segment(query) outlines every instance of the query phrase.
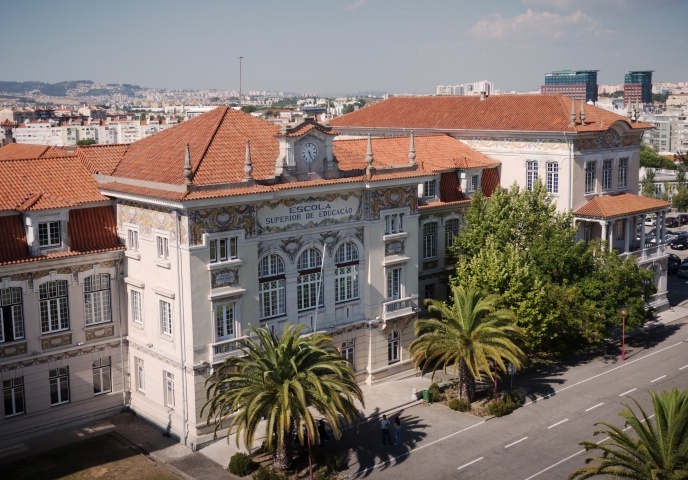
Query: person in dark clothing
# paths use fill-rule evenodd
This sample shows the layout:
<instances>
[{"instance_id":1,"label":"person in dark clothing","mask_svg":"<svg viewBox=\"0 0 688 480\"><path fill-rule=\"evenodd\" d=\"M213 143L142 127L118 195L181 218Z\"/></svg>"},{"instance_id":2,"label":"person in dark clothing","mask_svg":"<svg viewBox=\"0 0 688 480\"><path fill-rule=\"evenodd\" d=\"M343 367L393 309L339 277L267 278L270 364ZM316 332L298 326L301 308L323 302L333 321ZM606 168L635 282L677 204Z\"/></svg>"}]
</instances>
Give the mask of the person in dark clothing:
<instances>
[{"instance_id":1,"label":"person in dark clothing","mask_svg":"<svg viewBox=\"0 0 688 480\"><path fill-rule=\"evenodd\" d=\"M325 423L323 419L322 418L319 422L318 426L319 446L324 446L327 440L328 440L328 436Z\"/></svg>"},{"instance_id":2,"label":"person in dark clothing","mask_svg":"<svg viewBox=\"0 0 688 480\"><path fill-rule=\"evenodd\" d=\"M387 440L391 444L393 443L392 442L390 434L390 423L387 418L386 415L383 415L381 422L382 437L383 445L387 445Z\"/></svg>"},{"instance_id":3,"label":"person in dark clothing","mask_svg":"<svg viewBox=\"0 0 688 480\"><path fill-rule=\"evenodd\" d=\"M399 445L401 442L401 424L399 415L398 414L395 418L394 423L394 441L395 445Z\"/></svg>"}]
</instances>

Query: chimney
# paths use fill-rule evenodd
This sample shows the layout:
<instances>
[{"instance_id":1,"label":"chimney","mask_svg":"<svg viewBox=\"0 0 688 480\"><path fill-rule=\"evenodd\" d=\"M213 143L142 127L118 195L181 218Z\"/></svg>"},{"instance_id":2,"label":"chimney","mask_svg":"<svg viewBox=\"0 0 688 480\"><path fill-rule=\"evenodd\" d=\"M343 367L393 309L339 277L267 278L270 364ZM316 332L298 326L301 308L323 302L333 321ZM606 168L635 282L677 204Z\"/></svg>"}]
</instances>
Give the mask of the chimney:
<instances>
[{"instance_id":1,"label":"chimney","mask_svg":"<svg viewBox=\"0 0 688 480\"><path fill-rule=\"evenodd\" d=\"M487 96L488 96L486 91L482 90L484 91L480 91L480 100L482 101L486 100Z\"/></svg>"},{"instance_id":2,"label":"chimney","mask_svg":"<svg viewBox=\"0 0 688 480\"><path fill-rule=\"evenodd\" d=\"M575 104L575 100L572 99L572 105L570 115L570 120L569 127L574 127L576 124L576 119Z\"/></svg>"}]
</instances>

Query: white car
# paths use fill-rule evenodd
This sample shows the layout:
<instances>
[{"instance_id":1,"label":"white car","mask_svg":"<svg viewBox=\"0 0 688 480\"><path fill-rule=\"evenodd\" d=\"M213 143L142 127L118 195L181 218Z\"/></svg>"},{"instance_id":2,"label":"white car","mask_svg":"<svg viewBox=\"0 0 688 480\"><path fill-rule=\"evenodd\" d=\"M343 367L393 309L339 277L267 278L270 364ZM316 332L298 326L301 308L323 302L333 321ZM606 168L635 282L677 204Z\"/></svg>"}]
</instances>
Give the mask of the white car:
<instances>
[{"instance_id":1,"label":"white car","mask_svg":"<svg viewBox=\"0 0 688 480\"><path fill-rule=\"evenodd\" d=\"M648 215L645 219L645 225L648 226L655 226L656 224L656 217L654 216L650 216Z\"/></svg>"}]
</instances>

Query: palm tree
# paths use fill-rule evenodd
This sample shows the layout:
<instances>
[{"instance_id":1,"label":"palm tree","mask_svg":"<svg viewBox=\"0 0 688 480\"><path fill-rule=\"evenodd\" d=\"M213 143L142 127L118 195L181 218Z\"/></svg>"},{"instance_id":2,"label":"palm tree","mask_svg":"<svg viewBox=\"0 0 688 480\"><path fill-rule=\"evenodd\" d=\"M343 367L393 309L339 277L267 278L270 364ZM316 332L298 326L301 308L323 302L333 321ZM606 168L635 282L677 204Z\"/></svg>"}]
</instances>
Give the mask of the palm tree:
<instances>
[{"instance_id":1,"label":"palm tree","mask_svg":"<svg viewBox=\"0 0 688 480\"><path fill-rule=\"evenodd\" d=\"M658 393L650 391L655 411L654 415L648 416L636 400L632 399L640 414L638 415L626 404L620 414L625 420L626 428L621 428L606 422L596 423L606 428L595 431L595 435L603 434L609 437L598 443L586 441L578 443L587 450L602 450L602 456L588 457L586 463L597 462L597 464L580 468L569 475L569 480L591 478L599 475L625 479L676 480L688 478L688 390L671 390Z\"/></svg>"},{"instance_id":2,"label":"palm tree","mask_svg":"<svg viewBox=\"0 0 688 480\"><path fill-rule=\"evenodd\" d=\"M332 344L331 338L321 333L304 336L299 335L306 325L295 326L287 325L281 337L265 328L254 329L257 340L247 339L243 348L244 356L227 358L206 383L208 400L201 411L208 411L208 424L215 419L215 434L223 427L225 420L229 419L228 437L235 426L237 446L241 436L246 447L251 449L259 424L265 416L265 446L272 451L275 468L283 470L290 467L292 459L292 435L297 434L301 445L305 442L304 430L296 427L303 423L311 439L318 439L318 428L309 407L320 413L330 424L335 438L340 438L343 425L359 420L354 400L364 403L362 392L355 381L353 371L348 361L339 354Z\"/></svg>"},{"instance_id":3,"label":"palm tree","mask_svg":"<svg viewBox=\"0 0 688 480\"><path fill-rule=\"evenodd\" d=\"M434 369L441 367L445 370L448 365L453 365L459 376L459 397L470 402L474 399L476 379L483 373L493 380L490 361L495 362L500 369L506 370L504 359L521 368L525 355L514 341L521 336L521 330L514 324L515 315L511 310L497 309L502 297L495 294L487 294L474 287L451 286L452 300L451 305L436 300L426 299L429 313L438 314L439 318L419 319L415 325L417 339L411 344L410 348L416 367Z\"/></svg>"}]
</instances>

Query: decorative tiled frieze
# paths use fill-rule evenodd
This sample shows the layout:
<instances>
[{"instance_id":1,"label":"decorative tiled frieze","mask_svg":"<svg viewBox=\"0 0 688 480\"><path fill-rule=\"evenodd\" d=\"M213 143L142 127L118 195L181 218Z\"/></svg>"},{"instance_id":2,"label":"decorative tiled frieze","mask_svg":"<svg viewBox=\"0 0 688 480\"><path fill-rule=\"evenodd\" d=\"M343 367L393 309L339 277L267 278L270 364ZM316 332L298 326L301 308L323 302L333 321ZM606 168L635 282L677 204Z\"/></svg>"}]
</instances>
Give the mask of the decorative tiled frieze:
<instances>
[{"instance_id":1,"label":"decorative tiled frieze","mask_svg":"<svg viewBox=\"0 0 688 480\"><path fill-rule=\"evenodd\" d=\"M200 245L203 234L208 233L212 233L223 232L240 229L244 230L246 239L255 236L256 226L256 208L252 205L246 205L235 207L221 207L210 209L201 209L189 212L189 236L191 245Z\"/></svg>"},{"instance_id":2,"label":"decorative tiled frieze","mask_svg":"<svg viewBox=\"0 0 688 480\"><path fill-rule=\"evenodd\" d=\"M295 256L302 247L304 243L303 239L300 237L289 237L281 240L280 248L288 255L293 264L295 260Z\"/></svg>"},{"instance_id":3,"label":"decorative tiled frieze","mask_svg":"<svg viewBox=\"0 0 688 480\"><path fill-rule=\"evenodd\" d=\"M16 343L8 345L0 345L0 358L4 358L26 354L27 352L27 342L22 342L20 343Z\"/></svg>"},{"instance_id":4,"label":"decorative tiled frieze","mask_svg":"<svg viewBox=\"0 0 688 480\"><path fill-rule=\"evenodd\" d=\"M167 209L137 202L124 201L120 201L117 206L117 228L121 231L124 223L138 225L142 235L152 235L153 229L164 231L169 233L171 243L176 243L177 239L177 222L173 209ZM189 229L188 224L190 223L186 216L186 212L182 211L182 216L179 222L179 238L181 244L187 244L187 233Z\"/></svg>"},{"instance_id":5,"label":"decorative tiled frieze","mask_svg":"<svg viewBox=\"0 0 688 480\"><path fill-rule=\"evenodd\" d=\"M48 354L8 364L0 365L0 372L10 371L19 368L24 368L58 361L82 355L89 355L94 353L116 348L119 348L121 342L117 341L113 341L108 343L78 348L56 354Z\"/></svg>"},{"instance_id":6,"label":"decorative tiled frieze","mask_svg":"<svg viewBox=\"0 0 688 480\"><path fill-rule=\"evenodd\" d=\"M564 151L568 149L566 141L558 139L528 139L503 137L499 138L479 137L474 137L461 140L472 148L479 150L522 150L549 151Z\"/></svg>"},{"instance_id":7,"label":"decorative tiled frieze","mask_svg":"<svg viewBox=\"0 0 688 480\"><path fill-rule=\"evenodd\" d=\"M85 337L86 341L98 340L99 339L114 336L114 324L109 324L94 328L86 329L85 332Z\"/></svg>"},{"instance_id":8,"label":"decorative tiled frieze","mask_svg":"<svg viewBox=\"0 0 688 480\"><path fill-rule=\"evenodd\" d=\"M409 206L412 214L418 213L418 195L417 188L406 186L386 189L382 190L376 190L369 192L369 209L367 218L371 220L379 219L380 210L404 207Z\"/></svg>"},{"instance_id":9,"label":"decorative tiled frieze","mask_svg":"<svg viewBox=\"0 0 688 480\"><path fill-rule=\"evenodd\" d=\"M66 333L49 337L41 337L41 349L46 350L72 345L72 333Z\"/></svg>"},{"instance_id":10,"label":"decorative tiled frieze","mask_svg":"<svg viewBox=\"0 0 688 480\"><path fill-rule=\"evenodd\" d=\"M358 238L362 245L363 243L364 245L364 228L362 227L357 227L355 230L355 234L356 238Z\"/></svg>"},{"instance_id":11,"label":"decorative tiled frieze","mask_svg":"<svg viewBox=\"0 0 688 480\"><path fill-rule=\"evenodd\" d=\"M215 289L216 288L239 285L239 268L224 268L220 269L211 271L211 288Z\"/></svg>"},{"instance_id":12,"label":"decorative tiled frieze","mask_svg":"<svg viewBox=\"0 0 688 480\"><path fill-rule=\"evenodd\" d=\"M403 239L399 239L391 241L385 243L385 256L400 255L404 254L405 250L405 244Z\"/></svg>"}]
</instances>

